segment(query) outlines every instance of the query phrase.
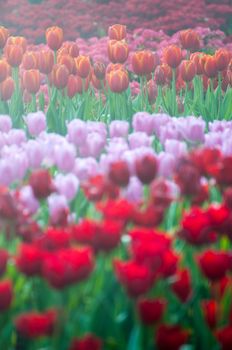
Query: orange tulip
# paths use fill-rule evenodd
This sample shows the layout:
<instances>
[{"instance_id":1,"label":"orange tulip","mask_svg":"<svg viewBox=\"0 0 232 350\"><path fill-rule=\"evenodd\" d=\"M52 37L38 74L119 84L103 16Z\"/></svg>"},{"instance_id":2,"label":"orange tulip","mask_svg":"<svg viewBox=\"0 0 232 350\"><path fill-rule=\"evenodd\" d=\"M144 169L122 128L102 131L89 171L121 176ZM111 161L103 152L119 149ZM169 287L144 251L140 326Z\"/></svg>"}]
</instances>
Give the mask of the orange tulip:
<instances>
[{"instance_id":1,"label":"orange tulip","mask_svg":"<svg viewBox=\"0 0 232 350\"><path fill-rule=\"evenodd\" d=\"M190 60L194 62L196 67L196 74L198 75L202 75L203 73L203 66L201 58L205 55L204 54L200 52L195 52L190 55Z\"/></svg>"},{"instance_id":2,"label":"orange tulip","mask_svg":"<svg viewBox=\"0 0 232 350\"><path fill-rule=\"evenodd\" d=\"M199 49L200 45L200 38L198 34L198 33L191 29L189 29L181 31L179 35L180 41L181 44L184 49L192 50L193 51Z\"/></svg>"},{"instance_id":3,"label":"orange tulip","mask_svg":"<svg viewBox=\"0 0 232 350\"><path fill-rule=\"evenodd\" d=\"M71 75L70 75L68 79L67 88L67 94L69 98L71 98L75 96L77 94L81 94L84 92L82 91L87 91L89 86L89 81L88 77L85 81L85 83L79 76Z\"/></svg>"},{"instance_id":4,"label":"orange tulip","mask_svg":"<svg viewBox=\"0 0 232 350\"><path fill-rule=\"evenodd\" d=\"M114 63L125 63L126 59L127 60L129 52L129 48L126 42L124 41L110 40L108 43L108 56L111 62Z\"/></svg>"},{"instance_id":5,"label":"orange tulip","mask_svg":"<svg viewBox=\"0 0 232 350\"><path fill-rule=\"evenodd\" d=\"M69 72L66 66L64 65L57 64L53 66L53 67L51 75L52 77L52 82L55 86L58 89L62 89L67 86L69 76Z\"/></svg>"},{"instance_id":6,"label":"orange tulip","mask_svg":"<svg viewBox=\"0 0 232 350\"><path fill-rule=\"evenodd\" d=\"M91 69L91 65L90 60L88 56L81 55L76 58L75 59L75 65L77 74L82 78L85 79L89 76Z\"/></svg>"},{"instance_id":7,"label":"orange tulip","mask_svg":"<svg viewBox=\"0 0 232 350\"><path fill-rule=\"evenodd\" d=\"M93 67L94 73L97 79L102 80L104 79L105 75L106 68L104 63L99 61L98 61L94 63Z\"/></svg>"},{"instance_id":8,"label":"orange tulip","mask_svg":"<svg viewBox=\"0 0 232 350\"><path fill-rule=\"evenodd\" d=\"M230 52L225 49L222 48L216 51L214 56L216 60L216 66L218 71L222 71L226 69L230 61Z\"/></svg>"},{"instance_id":9,"label":"orange tulip","mask_svg":"<svg viewBox=\"0 0 232 350\"><path fill-rule=\"evenodd\" d=\"M157 64L158 66L158 59L151 51L147 50L145 51L139 51L134 53L132 57L132 68L135 74L142 76L144 76L149 74L153 72L156 66Z\"/></svg>"},{"instance_id":10,"label":"orange tulip","mask_svg":"<svg viewBox=\"0 0 232 350\"><path fill-rule=\"evenodd\" d=\"M174 45L170 45L164 50L163 55L164 63L166 63L172 68L176 68L180 65L182 58L182 52L180 48Z\"/></svg>"},{"instance_id":11,"label":"orange tulip","mask_svg":"<svg viewBox=\"0 0 232 350\"><path fill-rule=\"evenodd\" d=\"M7 46L10 45L17 45L22 47L23 51L23 53L25 53L27 46L27 41L24 37L20 36L10 36L7 41Z\"/></svg>"},{"instance_id":12,"label":"orange tulip","mask_svg":"<svg viewBox=\"0 0 232 350\"><path fill-rule=\"evenodd\" d=\"M7 62L11 65L9 66L15 67L19 66L21 64L23 56L23 50L22 46L18 45L7 45L5 51Z\"/></svg>"},{"instance_id":13,"label":"orange tulip","mask_svg":"<svg viewBox=\"0 0 232 350\"><path fill-rule=\"evenodd\" d=\"M184 60L181 62L180 69L180 75L183 80L183 81L188 82L192 81L192 80L196 74L196 67L194 62L190 60Z\"/></svg>"},{"instance_id":14,"label":"orange tulip","mask_svg":"<svg viewBox=\"0 0 232 350\"><path fill-rule=\"evenodd\" d=\"M124 91L128 88L129 84L129 80L128 73L124 70L115 70L117 71L112 71L106 75L107 81L108 84L111 91L116 93L120 93Z\"/></svg>"},{"instance_id":15,"label":"orange tulip","mask_svg":"<svg viewBox=\"0 0 232 350\"><path fill-rule=\"evenodd\" d=\"M46 31L46 41L49 48L55 51L56 51L61 47L63 40L63 30L57 26L55 26L48 28Z\"/></svg>"},{"instance_id":16,"label":"orange tulip","mask_svg":"<svg viewBox=\"0 0 232 350\"><path fill-rule=\"evenodd\" d=\"M127 34L126 31L126 26L124 25L119 24L115 24L115 25L109 27L108 32L109 39L113 40L117 40L119 41L125 39Z\"/></svg>"},{"instance_id":17,"label":"orange tulip","mask_svg":"<svg viewBox=\"0 0 232 350\"><path fill-rule=\"evenodd\" d=\"M4 81L7 78L8 74L8 63L4 60L0 60L0 83Z\"/></svg>"},{"instance_id":18,"label":"orange tulip","mask_svg":"<svg viewBox=\"0 0 232 350\"><path fill-rule=\"evenodd\" d=\"M38 65L38 56L37 52L30 51L26 51L23 57L22 61L22 65L25 70L36 69L37 69Z\"/></svg>"},{"instance_id":19,"label":"orange tulip","mask_svg":"<svg viewBox=\"0 0 232 350\"><path fill-rule=\"evenodd\" d=\"M209 78L214 78L217 74L218 72L216 60L214 56L207 55L205 59L204 65L203 67L205 75Z\"/></svg>"},{"instance_id":20,"label":"orange tulip","mask_svg":"<svg viewBox=\"0 0 232 350\"><path fill-rule=\"evenodd\" d=\"M24 71L23 76L23 85L29 93L34 94L35 94L39 91L40 87L40 74L39 70L35 69L30 69L32 70L28 70Z\"/></svg>"},{"instance_id":21,"label":"orange tulip","mask_svg":"<svg viewBox=\"0 0 232 350\"><path fill-rule=\"evenodd\" d=\"M5 45L7 41L9 34L9 33L8 29L2 26L0 26L0 49L2 49Z\"/></svg>"},{"instance_id":22,"label":"orange tulip","mask_svg":"<svg viewBox=\"0 0 232 350\"><path fill-rule=\"evenodd\" d=\"M57 58L57 62L58 64L62 64L65 65L71 75L74 71L75 63L73 57L71 57L71 56L67 54L68 55L59 55Z\"/></svg>"},{"instance_id":23,"label":"orange tulip","mask_svg":"<svg viewBox=\"0 0 232 350\"><path fill-rule=\"evenodd\" d=\"M67 54L74 58L78 57L79 55L79 49L78 45L74 42L64 42L62 46L60 50L59 49L59 54Z\"/></svg>"},{"instance_id":24,"label":"orange tulip","mask_svg":"<svg viewBox=\"0 0 232 350\"><path fill-rule=\"evenodd\" d=\"M52 51L48 50L42 50L39 52L38 59L38 67L41 73L46 74L47 74L51 73L54 63L54 55Z\"/></svg>"},{"instance_id":25,"label":"orange tulip","mask_svg":"<svg viewBox=\"0 0 232 350\"><path fill-rule=\"evenodd\" d=\"M1 100L6 101L8 101L11 97L13 94L15 86L14 81L12 77L7 77L0 85L0 92Z\"/></svg>"}]
</instances>

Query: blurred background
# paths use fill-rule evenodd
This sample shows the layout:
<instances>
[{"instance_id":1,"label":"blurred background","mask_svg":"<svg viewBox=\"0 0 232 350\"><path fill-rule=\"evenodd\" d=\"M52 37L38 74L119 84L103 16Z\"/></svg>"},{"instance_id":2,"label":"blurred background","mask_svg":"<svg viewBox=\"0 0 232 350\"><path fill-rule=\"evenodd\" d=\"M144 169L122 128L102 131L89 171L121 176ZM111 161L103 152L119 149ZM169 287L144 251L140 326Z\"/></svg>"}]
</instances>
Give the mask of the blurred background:
<instances>
[{"instance_id":1,"label":"blurred background","mask_svg":"<svg viewBox=\"0 0 232 350\"><path fill-rule=\"evenodd\" d=\"M78 37L87 38L94 36L100 37L106 35L108 26L116 23L127 24L128 31L140 28L145 28L157 31L161 30L170 35L181 29L187 28L204 27L221 30L226 33L225 41L232 42L232 0L132 0L63 0L0 0L0 24L7 27L12 35L22 35L26 37L33 43L40 43L44 42L44 31L48 26L57 25L63 28L66 39L73 40Z\"/></svg>"}]
</instances>

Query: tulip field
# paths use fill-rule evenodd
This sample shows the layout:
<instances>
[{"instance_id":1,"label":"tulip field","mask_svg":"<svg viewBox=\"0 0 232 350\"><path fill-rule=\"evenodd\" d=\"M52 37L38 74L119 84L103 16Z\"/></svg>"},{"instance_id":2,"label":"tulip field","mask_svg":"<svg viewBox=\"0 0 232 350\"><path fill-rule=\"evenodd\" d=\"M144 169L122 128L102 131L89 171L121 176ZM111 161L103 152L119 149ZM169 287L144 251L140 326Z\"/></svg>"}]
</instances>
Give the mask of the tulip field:
<instances>
[{"instance_id":1,"label":"tulip field","mask_svg":"<svg viewBox=\"0 0 232 350\"><path fill-rule=\"evenodd\" d=\"M8 0L0 4L0 350L232 350L232 6L230 0L145 1L132 0L124 1L102 0L82 1Z\"/></svg>"}]
</instances>

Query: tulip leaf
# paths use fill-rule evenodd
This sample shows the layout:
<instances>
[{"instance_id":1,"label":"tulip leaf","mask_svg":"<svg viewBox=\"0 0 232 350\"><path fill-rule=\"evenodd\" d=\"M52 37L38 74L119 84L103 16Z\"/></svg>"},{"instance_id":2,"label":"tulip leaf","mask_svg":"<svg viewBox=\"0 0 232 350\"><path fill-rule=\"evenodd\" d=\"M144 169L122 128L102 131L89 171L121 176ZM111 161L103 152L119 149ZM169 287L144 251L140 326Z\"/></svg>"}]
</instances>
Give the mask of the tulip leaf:
<instances>
[{"instance_id":1,"label":"tulip leaf","mask_svg":"<svg viewBox=\"0 0 232 350\"><path fill-rule=\"evenodd\" d=\"M130 335L129 342L127 348L127 350L144 350L141 347L141 327L139 325L135 325L135 326L132 330L131 334Z\"/></svg>"}]
</instances>

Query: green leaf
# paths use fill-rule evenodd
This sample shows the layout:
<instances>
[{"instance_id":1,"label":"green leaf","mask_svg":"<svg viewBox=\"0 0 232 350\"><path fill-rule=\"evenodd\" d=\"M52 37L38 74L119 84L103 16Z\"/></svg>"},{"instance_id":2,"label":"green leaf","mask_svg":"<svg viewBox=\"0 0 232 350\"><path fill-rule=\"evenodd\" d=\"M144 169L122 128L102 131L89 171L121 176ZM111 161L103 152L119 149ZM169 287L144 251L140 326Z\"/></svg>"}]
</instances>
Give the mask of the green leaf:
<instances>
[{"instance_id":1,"label":"green leaf","mask_svg":"<svg viewBox=\"0 0 232 350\"><path fill-rule=\"evenodd\" d=\"M146 350L141 348L141 327L139 325L135 325L135 326L132 330L131 334L130 335L129 342L127 348L127 350Z\"/></svg>"}]
</instances>

